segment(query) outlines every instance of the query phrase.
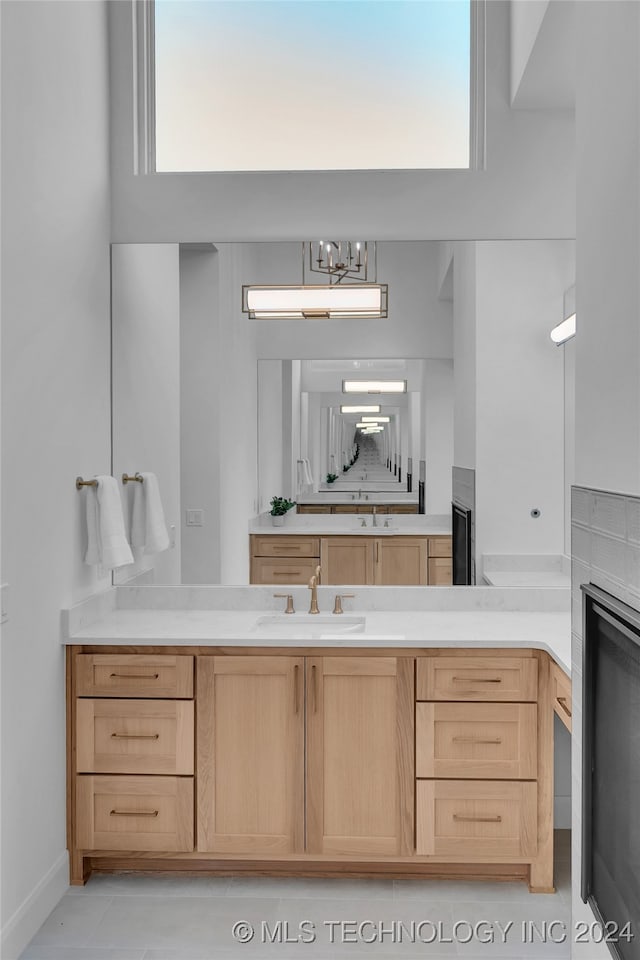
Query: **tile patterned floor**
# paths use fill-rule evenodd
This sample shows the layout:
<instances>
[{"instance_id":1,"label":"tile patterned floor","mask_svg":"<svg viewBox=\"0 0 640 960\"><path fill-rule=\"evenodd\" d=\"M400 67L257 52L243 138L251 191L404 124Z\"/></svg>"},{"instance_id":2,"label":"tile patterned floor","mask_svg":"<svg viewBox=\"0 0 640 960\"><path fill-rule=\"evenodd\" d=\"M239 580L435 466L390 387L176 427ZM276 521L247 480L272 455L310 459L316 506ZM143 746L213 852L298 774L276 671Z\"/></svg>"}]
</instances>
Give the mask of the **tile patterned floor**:
<instances>
[{"instance_id":1,"label":"tile patterned floor","mask_svg":"<svg viewBox=\"0 0 640 960\"><path fill-rule=\"evenodd\" d=\"M419 957L477 960L565 960L570 957L570 832L558 831L556 846L556 894L531 896L521 883L444 882L425 880L348 880L241 878L164 878L95 875L84 888L70 888L22 954L20 960L267 960L272 957L311 960L365 956L383 960ZM239 922L250 925L254 933L249 943L235 941L231 929ZM547 921L548 942L524 942L533 922L539 931ZM302 942L282 942L286 936L294 940L299 934ZM566 941L558 942L566 929Z\"/></svg>"}]
</instances>

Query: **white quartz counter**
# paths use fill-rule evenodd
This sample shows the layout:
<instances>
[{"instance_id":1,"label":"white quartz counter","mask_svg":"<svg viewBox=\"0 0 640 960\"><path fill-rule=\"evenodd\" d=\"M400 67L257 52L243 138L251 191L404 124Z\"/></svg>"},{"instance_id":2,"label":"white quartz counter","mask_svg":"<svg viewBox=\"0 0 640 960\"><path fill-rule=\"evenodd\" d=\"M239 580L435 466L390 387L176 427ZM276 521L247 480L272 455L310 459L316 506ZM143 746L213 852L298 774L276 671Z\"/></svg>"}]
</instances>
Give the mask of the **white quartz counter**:
<instances>
[{"instance_id":1,"label":"white quartz counter","mask_svg":"<svg viewBox=\"0 0 640 960\"><path fill-rule=\"evenodd\" d=\"M376 527L372 525L373 514L362 514L366 522L366 526L362 527L359 515L287 515L283 525L274 527L269 514L262 514L250 520L249 529L250 534L300 535L327 536L331 535L354 536L451 536L451 518L446 515L393 515L381 514L376 517ZM385 519L390 526L384 527Z\"/></svg>"},{"instance_id":2,"label":"white quartz counter","mask_svg":"<svg viewBox=\"0 0 640 960\"><path fill-rule=\"evenodd\" d=\"M261 634L255 623L262 616L276 614L281 607L260 610L196 609L114 609L88 624L66 632L63 639L66 644L117 645L228 646L360 648L365 647L427 648L432 647L488 647L533 648L547 650L566 673L570 673L571 655L570 612L452 611L393 610L381 611L362 610L352 601L345 601L346 616L362 615L366 618L364 632L318 639L303 639L290 635L297 615L301 626L309 623L305 613L287 617L287 639ZM331 609L325 603L321 608L327 612Z\"/></svg>"},{"instance_id":3,"label":"white quartz counter","mask_svg":"<svg viewBox=\"0 0 640 960\"><path fill-rule=\"evenodd\" d=\"M571 585L570 575L557 571L485 571L484 578L489 585L500 587L549 587L570 589Z\"/></svg>"}]
</instances>

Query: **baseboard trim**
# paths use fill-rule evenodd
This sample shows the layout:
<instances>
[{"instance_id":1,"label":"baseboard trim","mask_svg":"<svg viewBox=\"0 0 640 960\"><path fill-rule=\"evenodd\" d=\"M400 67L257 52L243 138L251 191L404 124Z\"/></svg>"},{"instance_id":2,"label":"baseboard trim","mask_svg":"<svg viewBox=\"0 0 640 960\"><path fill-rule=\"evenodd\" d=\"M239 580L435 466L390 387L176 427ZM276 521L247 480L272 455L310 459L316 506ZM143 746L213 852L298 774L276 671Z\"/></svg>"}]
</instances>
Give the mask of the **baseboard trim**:
<instances>
[{"instance_id":1,"label":"baseboard trim","mask_svg":"<svg viewBox=\"0 0 640 960\"><path fill-rule=\"evenodd\" d=\"M17 960L20 955L67 890L69 885L69 867L68 852L64 851L58 858L2 928L0 936L0 955L3 960Z\"/></svg>"}]
</instances>

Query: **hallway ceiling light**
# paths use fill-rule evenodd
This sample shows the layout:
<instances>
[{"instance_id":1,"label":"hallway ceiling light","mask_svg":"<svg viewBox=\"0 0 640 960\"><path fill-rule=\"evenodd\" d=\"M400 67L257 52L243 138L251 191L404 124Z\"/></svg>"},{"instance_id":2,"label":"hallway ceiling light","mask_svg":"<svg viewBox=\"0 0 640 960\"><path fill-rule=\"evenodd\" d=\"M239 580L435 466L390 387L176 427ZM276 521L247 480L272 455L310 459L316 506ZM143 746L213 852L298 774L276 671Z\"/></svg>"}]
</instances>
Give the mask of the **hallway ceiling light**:
<instances>
[{"instance_id":1,"label":"hallway ceiling light","mask_svg":"<svg viewBox=\"0 0 640 960\"><path fill-rule=\"evenodd\" d=\"M366 418L361 421L356 423L356 427L362 429L367 428L374 427L379 425L376 419L372 417L373 418Z\"/></svg>"},{"instance_id":2,"label":"hallway ceiling light","mask_svg":"<svg viewBox=\"0 0 640 960\"><path fill-rule=\"evenodd\" d=\"M406 393L407 389L407 380L343 380L343 386L342 388L344 393Z\"/></svg>"},{"instance_id":3,"label":"hallway ceiling light","mask_svg":"<svg viewBox=\"0 0 640 960\"><path fill-rule=\"evenodd\" d=\"M341 413L359 413L374 414L380 412L380 405L371 404L369 405L341 405L340 410Z\"/></svg>"},{"instance_id":4,"label":"hallway ceiling light","mask_svg":"<svg viewBox=\"0 0 640 960\"><path fill-rule=\"evenodd\" d=\"M561 345L565 343L576 335L576 313L573 314L554 327L550 333L551 340L557 345Z\"/></svg>"},{"instance_id":5,"label":"hallway ceiling light","mask_svg":"<svg viewBox=\"0 0 640 960\"><path fill-rule=\"evenodd\" d=\"M368 422L379 423L390 423L390 417L386 416L379 416L375 417L371 416L362 416L362 421L366 423Z\"/></svg>"},{"instance_id":6,"label":"hallway ceiling light","mask_svg":"<svg viewBox=\"0 0 640 960\"><path fill-rule=\"evenodd\" d=\"M375 241L334 241L302 242L302 283L298 285L244 285L242 289L242 310L252 320L316 320L379 319L388 317L388 285L377 283L377 258ZM324 276L327 282L317 284L317 274Z\"/></svg>"},{"instance_id":7,"label":"hallway ceiling light","mask_svg":"<svg viewBox=\"0 0 640 960\"><path fill-rule=\"evenodd\" d=\"M384 428L382 426L376 427L371 426L361 431L364 435L372 434L382 432Z\"/></svg>"},{"instance_id":8,"label":"hallway ceiling light","mask_svg":"<svg viewBox=\"0 0 640 960\"><path fill-rule=\"evenodd\" d=\"M387 284L366 284L295 286L243 286L243 311L252 320L311 320L374 319L387 317Z\"/></svg>"}]
</instances>

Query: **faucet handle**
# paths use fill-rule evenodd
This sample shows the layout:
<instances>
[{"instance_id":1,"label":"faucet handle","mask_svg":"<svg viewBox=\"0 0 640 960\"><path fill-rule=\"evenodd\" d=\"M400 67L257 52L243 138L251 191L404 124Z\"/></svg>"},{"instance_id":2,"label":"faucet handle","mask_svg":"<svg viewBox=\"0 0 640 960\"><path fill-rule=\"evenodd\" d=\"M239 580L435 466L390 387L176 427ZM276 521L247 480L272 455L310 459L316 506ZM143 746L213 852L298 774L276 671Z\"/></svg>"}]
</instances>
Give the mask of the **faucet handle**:
<instances>
[{"instance_id":1,"label":"faucet handle","mask_svg":"<svg viewBox=\"0 0 640 960\"><path fill-rule=\"evenodd\" d=\"M292 595L286 594L277 593L272 596L275 598L285 598L287 601L286 608L284 612L287 614L294 614L295 612Z\"/></svg>"},{"instance_id":2,"label":"faucet handle","mask_svg":"<svg viewBox=\"0 0 640 960\"><path fill-rule=\"evenodd\" d=\"M359 517L359 518L361 522L361 527L365 527L367 526L366 521L366 517L364 516Z\"/></svg>"},{"instance_id":3,"label":"faucet handle","mask_svg":"<svg viewBox=\"0 0 640 960\"><path fill-rule=\"evenodd\" d=\"M349 598L353 598L356 596L353 594L336 594L335 599L334 605L333 614L343 614L344 612L342 606L342 599Z\"/></svg>"}]
</instances>

